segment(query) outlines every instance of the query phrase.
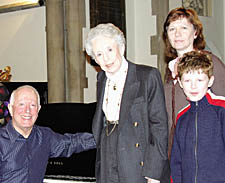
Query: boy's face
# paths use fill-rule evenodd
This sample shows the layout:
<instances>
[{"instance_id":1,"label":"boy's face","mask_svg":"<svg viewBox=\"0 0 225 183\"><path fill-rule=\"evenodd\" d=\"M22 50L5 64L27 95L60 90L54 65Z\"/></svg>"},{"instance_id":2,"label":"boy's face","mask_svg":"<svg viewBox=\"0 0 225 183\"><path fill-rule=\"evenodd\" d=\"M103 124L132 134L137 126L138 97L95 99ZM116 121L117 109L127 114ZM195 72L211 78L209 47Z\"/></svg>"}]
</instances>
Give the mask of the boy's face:
<instances>
[{"instance_id":1,"label":"boy's face","mask_svg":"<svg viewBox=\"0 0 225 183\"><path fill-rule=\"evenodd\" d=\"M201 69L196 71L191 71L182 75L181 80L180 79L178 80L180 85L188 99L191 101L198 101L204 97L209 87L211 87L213 83L214 79L213 75L209 80L208 76L204 73L203 73Z\"/></svg>"}]
</instances>

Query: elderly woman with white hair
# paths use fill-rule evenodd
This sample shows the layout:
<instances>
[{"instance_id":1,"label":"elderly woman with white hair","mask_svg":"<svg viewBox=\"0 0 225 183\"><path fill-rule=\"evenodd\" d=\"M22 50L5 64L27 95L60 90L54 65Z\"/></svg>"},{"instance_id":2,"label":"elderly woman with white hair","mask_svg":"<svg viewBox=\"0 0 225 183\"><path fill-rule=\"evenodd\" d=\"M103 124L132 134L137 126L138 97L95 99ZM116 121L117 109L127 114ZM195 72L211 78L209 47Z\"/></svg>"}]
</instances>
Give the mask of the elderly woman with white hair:
<instances>
[{"instance_id":1,"label":"elderly woman with white hair","mask_svg":"<svg viewBox=\"0 0 225 183\"><path fill-rule=\"evenodd\" d=\"M167 154L168 130L167 114L166 111L163 86L159 71L155 68L147 66L134 64L124 58L125 46L125 40L123 32L111 23L100 24L90 30L86 39L85 46L87 54L93 58L101 67L102 71L98 73L97 80L97 105L95 114L93 120L93 132L97 145L96 168L96 175L97 183L148 183L153 182L169 183L169 170Z\"/></svg>"}]
</instances>

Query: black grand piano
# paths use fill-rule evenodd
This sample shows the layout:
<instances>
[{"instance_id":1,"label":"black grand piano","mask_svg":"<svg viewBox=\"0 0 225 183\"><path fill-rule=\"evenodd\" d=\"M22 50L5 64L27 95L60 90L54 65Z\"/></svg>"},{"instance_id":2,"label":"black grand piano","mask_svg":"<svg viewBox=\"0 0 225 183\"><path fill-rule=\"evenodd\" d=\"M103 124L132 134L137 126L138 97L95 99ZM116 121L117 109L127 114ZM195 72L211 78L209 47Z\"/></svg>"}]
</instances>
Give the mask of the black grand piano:
<instances>
[{"instance_id":1,"label":"black grand piano","mask_svg":"<svg viewBox=\"0 0 225 183\"><path fill-rule=\"evenodd\" d=\"M82 104L84 103L55 103L51 104L46 104L42 105L36 124L43 126L47 126L56 132L63 134L66 133L87 132L91 132L92 119L95 111L96 103ZM55 158L49 159L45 177L44 183L57 182L69 182L95 182L95 177L94 173L95 167L95 161L96 149L74 154L69 158Z\"/></svg>"}]
</instances>

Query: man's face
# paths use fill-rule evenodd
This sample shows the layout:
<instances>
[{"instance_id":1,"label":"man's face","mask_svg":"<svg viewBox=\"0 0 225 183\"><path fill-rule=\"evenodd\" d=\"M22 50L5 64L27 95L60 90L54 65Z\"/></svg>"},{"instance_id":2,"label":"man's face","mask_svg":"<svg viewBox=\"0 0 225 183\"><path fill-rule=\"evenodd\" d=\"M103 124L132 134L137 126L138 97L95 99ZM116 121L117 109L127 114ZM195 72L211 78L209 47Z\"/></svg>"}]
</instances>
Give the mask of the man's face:
<instances>
[{"instance_id":1,"label":"man's face","mask_svg":"<svg viewBox=\"0 0 225 183\"><path fill-rule=\"evenodd\" d=\"M185 94L190 101L198 101L202 99L205 95L209 87L211 87L213 83L215 77L211 76L210 80L207 75L200 70L196 71L191 71L187 73L184 73L179 81L181 88L183 88Z\"/></svg>"},{"instance_id":2,"label":"man's face","mask_svg":"<svg viewBox=\"0 0 225 183\"><path fill-rule=\"evenodd\" d=\"M101 69L105 71L106 72L113 74L117 72L120 69L122 61L122 54L124 51L120 49L117 43L111 38L104 36L99 36L92 41L93 51L95 57L95 61L100 65ZM122 47L121 49L123 49Z\"/></svg>"},{"instance_id":3,"label":"man's face","mask_svg":"<svg viewBox=\"0 0 225 183\"><path fill-rule=\"evenodd\" d=\"M31 131L34 124L38 116L38 113L40 109L40 107L38 104L38 99L36 94L32 89L28 88L23 88L21 89L15 93L14 98L14 104L11 104L10 107L9 107L12 118L12 123L14 127L19 133L23 134Z\"/></svg>"}]
</instances>

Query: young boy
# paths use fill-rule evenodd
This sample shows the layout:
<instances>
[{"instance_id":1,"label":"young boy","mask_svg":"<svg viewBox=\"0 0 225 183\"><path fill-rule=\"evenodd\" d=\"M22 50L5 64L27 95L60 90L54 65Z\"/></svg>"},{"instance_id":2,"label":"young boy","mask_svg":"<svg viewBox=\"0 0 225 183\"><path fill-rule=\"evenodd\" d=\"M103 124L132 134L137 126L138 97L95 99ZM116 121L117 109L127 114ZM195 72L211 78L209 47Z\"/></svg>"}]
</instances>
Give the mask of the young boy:
<instances>
[{"instance_id":1,"label":"young boy","mask_svg":"<svg viewBox=\"0 0 225 183\"><path fill-rule=\"evenodd\" d=\"M213 65L211 57L203 52L193 51L184 55L179 62L177 67L178 73L178 81L185 94L190 102L190 104L178 113L175 135L173 141L171 157L171 182L176 183L220 183L225 182L225 97L220 97L216 96L208 89L212 86L214 79L213 74Z\"/></svg>"}]
</instances>

